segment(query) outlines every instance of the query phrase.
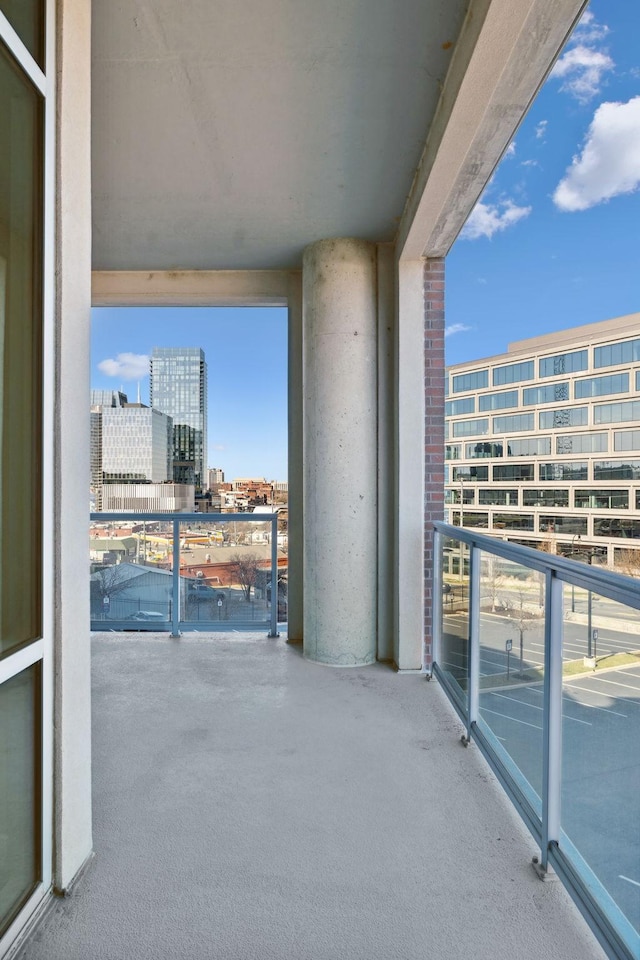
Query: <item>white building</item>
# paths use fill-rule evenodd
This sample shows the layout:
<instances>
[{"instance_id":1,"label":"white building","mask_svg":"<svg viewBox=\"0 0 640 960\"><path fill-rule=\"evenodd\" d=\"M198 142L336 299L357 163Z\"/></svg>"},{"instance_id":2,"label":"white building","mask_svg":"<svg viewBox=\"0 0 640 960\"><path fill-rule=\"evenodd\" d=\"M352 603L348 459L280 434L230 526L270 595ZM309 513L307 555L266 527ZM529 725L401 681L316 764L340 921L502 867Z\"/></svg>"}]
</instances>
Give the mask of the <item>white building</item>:
<instances>
[{"instance_id":1,"label":"white building","mask_svg":"<svg viewBox=\"0 0 640 960\"><path fill-rule=\"evenodd\" d=\"M516 542L619 567L640 569L640 313L512 343L505 354L450 366L447 377L445 498L449 523L482 529ZM456 573L457 555L448 559Z\"/></svg>"},{"instance_id":2,"label":"white building","mask_svg":"<svg viewBox=\"0 0 640 960\"><path fill-rule=\"evenodd\" d=\"M106 407L102 409L102 461L103 483L115 483L129 481L149 481L155 484L161 484L172 480L172 458L173 424L170 417L158 410L138 404L125 404L121 407Z\"/></svg>"},{"instance_id":3,"label":"white building","mask_svg":"<svg viewBox=\"0 0 640 960\"><path fill-rule=\"evenodd\" d=\"M108 483L103 486L102 495L102 512L153 512L192 513L195 507L194 486L187 484L167 483Z\"/></svg>"}]
</instances>

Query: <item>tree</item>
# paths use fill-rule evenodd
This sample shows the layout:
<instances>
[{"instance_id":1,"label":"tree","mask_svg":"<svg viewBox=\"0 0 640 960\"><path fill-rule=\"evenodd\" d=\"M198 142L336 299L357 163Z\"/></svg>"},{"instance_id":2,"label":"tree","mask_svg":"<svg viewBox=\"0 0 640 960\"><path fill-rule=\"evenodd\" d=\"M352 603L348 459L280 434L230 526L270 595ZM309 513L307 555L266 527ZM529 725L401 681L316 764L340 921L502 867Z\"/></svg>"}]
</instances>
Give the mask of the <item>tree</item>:
<instances>
[{"instance_id":1,"label":"tree","mask_svg":"<svg viewBox=\"0 0 640 960\"><path fill-rule=\"evenodd\" d=\"M640 550L629 549L615 550L615 558L614 565L616 571L626 576L636 578L640 577Z\"/></svg>"},{"instance_id":2,"label":"tree","mask_svg":"<svg viewBox=\"0 0 640 960\"><path fill-rule=\"evenodd\" d=\"M230 560L230 570L235 581L240 584L242 588L247 601L251 600L251 589L256 586L257 574L260 564L260 560L257 554L253 553L247 553L245 554L234 554Z\"/></svg>"},{"instance_id":3,"label":"tree","mask_svg":"<svg viewBox=\"0 0 640 960\"><path fill-rule=\"evenodd\" d=\"M520 586L515 592L516 594L515 598L509 598L506 602L507 615L514 625L519 635L519 663L520 674L522 675L524 671L524 634L536 625L534 621L538 620L541 618L526 608L527 593L524 586Z\"/></svg>"},{"instance_id":4,"label":"tree","mask_svg":"<svg viewBox=\"0 0 640 960\"><path fill-rule=\"evenodd\" d=\"M96 603L94 609L99 616L108 611L111 600L126 593L131 585L131 579L127 576L126 569L119 565L114 564L100 568L92 577L90 590L92 603Z\"/></svg>"}]
</instances>

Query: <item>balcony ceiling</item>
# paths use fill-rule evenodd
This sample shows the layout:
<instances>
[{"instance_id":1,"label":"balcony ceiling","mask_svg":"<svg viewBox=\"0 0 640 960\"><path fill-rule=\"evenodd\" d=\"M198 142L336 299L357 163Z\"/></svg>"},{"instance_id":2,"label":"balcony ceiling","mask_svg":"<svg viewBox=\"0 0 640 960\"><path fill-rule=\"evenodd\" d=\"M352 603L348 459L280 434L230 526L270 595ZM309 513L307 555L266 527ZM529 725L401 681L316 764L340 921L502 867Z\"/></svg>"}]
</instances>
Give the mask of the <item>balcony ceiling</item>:
<instances>
[{"instance_id":1,"label":"balcony ceiling","mask_svg":"<svg viewBox=\"0 0 640 960\"><path fill-rule=\"evenodd\" d=\"M297 267L306 244L326 236L354 236L382 242L393 239L421 156L468 3L462 0L197 0L93 0L93 254L95 270L251 269Z\"/></svg>"}]
</instances>

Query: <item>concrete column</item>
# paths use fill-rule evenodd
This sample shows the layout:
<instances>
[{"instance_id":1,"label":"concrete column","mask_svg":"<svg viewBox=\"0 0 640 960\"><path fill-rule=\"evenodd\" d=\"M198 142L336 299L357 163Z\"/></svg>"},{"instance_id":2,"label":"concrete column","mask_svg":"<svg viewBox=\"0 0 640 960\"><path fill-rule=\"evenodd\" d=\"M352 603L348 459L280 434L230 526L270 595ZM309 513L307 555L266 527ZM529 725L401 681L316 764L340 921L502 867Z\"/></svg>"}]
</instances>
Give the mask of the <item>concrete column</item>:
<instances>
[{"instance_id":1,"label":"concrete column","mask_svg":"<svg viewBox=\"0 0 640 960\"><path fill-rule=\"evenodd\" d=\"M89 396L89 349L91 289L90 98L91 0L62 0L58 4L57 160L56 341L55 478L55 659L54 701L55 721L54 748L54 885L61 890L69 886L92 850L91 799L91 687L87 547L89 531L87 484L89 476L89 438L87 405L78 399Z\"/></svg>"},{"instance_id":2,"label":"concrete column","mask_svg":"<svg viewBox=\"0 0 640 960\"><path fill-rule=\"evenodd\" d=\"M380 244L377 251L378 323L378 414L377 419L378 453L378 610L377 637L377 658L381 661L394 661L394 616L395 612L394 567L394 428L395 402L394 347L396 292L396 262L393 244Z\"/></svg>"},{"instance_id":3,"label":"concrete column","mask_svg":"<svg viewBox=\"0 0 640 960\"><path fill-rule=\"evenodd\" d=\"M423 557L424 553L424 260L398 262L398 298L395 359L396 392L395 485L396 504L395 529L395 603L394 660L398 668L404 670L420 670L422 665L424 594Z\"/></svg>"},{"instance_id":4,"label":"concrete column","mask_svg":"<svg viewBox=\"0 0 640 960\"><path fill-rule=\"evenodd\" d=\"M302 310L301 278L298 274L289 284L288 307L288 620L287 633L289 643L302 641L303 630L303 420Z\"/></svg>"},{"instance_id":5,"label":"concrete column","mask_svg":"<svg viewBox=\"0 0 640 960\"><path fill-rule=\"evenodd\" d=\"M304 483L304 657L335 666L357 666L376 661L377 555L377 256L375 245L354 238L317 241L305 250L303 262Z\"/></svg>"}]
</instances>

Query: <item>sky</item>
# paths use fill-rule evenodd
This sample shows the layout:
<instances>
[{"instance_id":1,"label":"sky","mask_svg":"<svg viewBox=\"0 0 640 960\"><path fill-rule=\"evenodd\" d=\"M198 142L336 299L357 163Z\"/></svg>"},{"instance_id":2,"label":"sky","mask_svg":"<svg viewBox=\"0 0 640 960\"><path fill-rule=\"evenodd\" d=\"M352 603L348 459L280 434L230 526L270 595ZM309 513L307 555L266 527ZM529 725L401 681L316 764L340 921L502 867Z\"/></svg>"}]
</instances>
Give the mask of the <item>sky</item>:
<instances>
[{"instance_id":1,"label":"sky","mask_svg":"<svg viewBox=\"0 0 640 960\"><path fill-rule=\"evenodd\" d=\"M446 360L451 364L502 353L511 341L640 311L640 26L640 3L635 0L594 0L569 40L446 260ZM142 402L148 402L148 356L154 346L199 346L205 351L209 376L209 466L222 466L226 477L255 476L287 479L287 321L285 309L168 308L94 308L92 315L92 388L122 388L135 401L139 382Z\"/></svg>"},{"instance_id":2,"label":"sky","mask_svg":"<svg viewBox=\"0 0 640 960\"><path fill-rule=\"evenodd\" d=\"M635 0L594 0L569 40L446 260L446 360L451 364L504 352L512 341L640 311L640 45L640 4Z\"/></svg>"},{"instance_id":3,"label":"sky","mask_svg":"<svg viewBox=\"0 0 640 960\"><path fill-rule=\"evenodd\" d=\"M202 347L208 368L208 465L222 467L228 480L238 477L263 477L274 480L287 480L287 310L282 308L103 308L92 309L92 388L123 389L130 401L136 401L139 382L142 403L149 403L149 356L154 346Z\"/></svg>"}]
</instances>

